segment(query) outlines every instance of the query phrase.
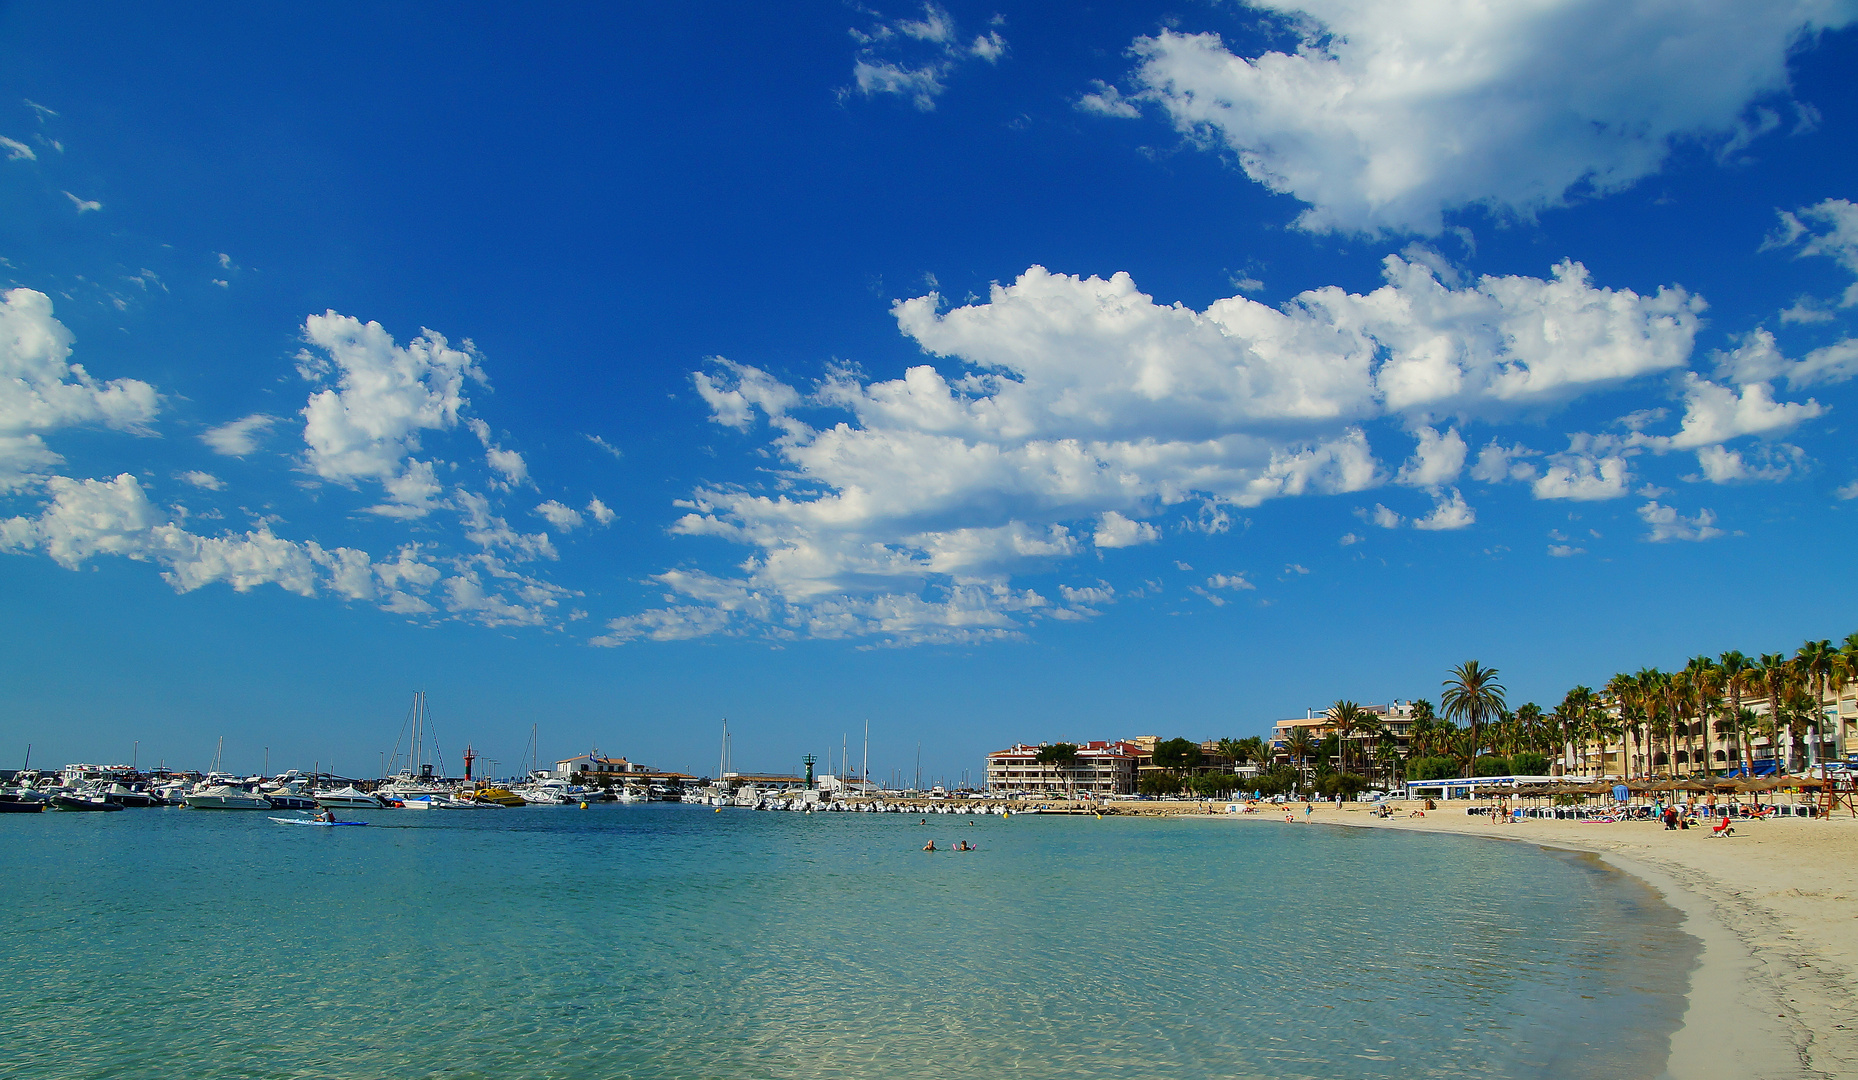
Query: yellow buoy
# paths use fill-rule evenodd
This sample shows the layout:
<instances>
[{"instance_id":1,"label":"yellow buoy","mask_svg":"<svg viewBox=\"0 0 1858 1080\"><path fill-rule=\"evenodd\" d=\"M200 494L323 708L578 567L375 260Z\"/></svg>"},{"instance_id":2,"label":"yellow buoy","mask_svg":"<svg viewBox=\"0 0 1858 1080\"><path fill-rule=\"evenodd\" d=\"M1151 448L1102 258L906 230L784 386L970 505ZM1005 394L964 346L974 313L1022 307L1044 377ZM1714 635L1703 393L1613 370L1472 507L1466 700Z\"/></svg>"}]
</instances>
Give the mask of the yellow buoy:
<instances>
[{"instance_id":1,"label":"yellow buoy","mask_svg":"<svg viewBox=\"0 0 1858 1080\"><path fill-rule=\"evenodd\" d=\"M579 803L579 808L584 810L588 808L587 802L583 801Z\"/></svg>"},{"instance_id":2,"label":"yellow buoy","mask_svg":"<svg viewBox=\"0 0 1858 1080\"><path fill-rule=\"evenodd\" d=\"M723 808L719 806L713 809L715 813L720 813Z\"/></svg>"}]
</instances>

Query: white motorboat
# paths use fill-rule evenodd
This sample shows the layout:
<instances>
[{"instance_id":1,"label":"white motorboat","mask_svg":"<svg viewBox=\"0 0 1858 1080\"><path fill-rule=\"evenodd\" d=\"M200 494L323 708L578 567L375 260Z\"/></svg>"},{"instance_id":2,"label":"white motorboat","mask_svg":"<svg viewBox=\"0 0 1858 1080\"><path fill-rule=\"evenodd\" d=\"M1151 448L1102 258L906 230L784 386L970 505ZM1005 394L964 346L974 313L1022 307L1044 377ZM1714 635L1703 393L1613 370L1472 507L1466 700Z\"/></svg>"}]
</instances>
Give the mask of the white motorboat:
<instances>
[{"instance_id":1,"label":"white motorboat","mask_svg":"<svg viewBox=\"0 0 1858 1080\"><path fill-rule=\"evenodd\" d=\"M526 802L533 805L570 805L580 801L579 791L564 780L552 777L541 777L518 792Z\"/></svg>"},{"instance_id":2,"label":"white motorboat","mask_svg":"<svg viewBox=\"0 0 1858 1080\"><path fill-rule=\"evenodd\" d=\"M469 800L460 800L437 794L407 796L398 800L404 809L413 809L428 810L433 809L462 810L496 808L496 804L480 803Z\"/></svg>"},{"instance_id":3,"label":"white motorboat","mask_svg":"<svg viewBox=\"0 0 1858 1080\"><path fill-rule=\"evenodd\" d=\"M374 796L349 785L343 788L314 794L313 798L318 806L325 808L352 809L380 809L384 804Z\"/></svg>"},{"instance_id":4,"label":"white motorboat","mask_svg":"<svg viewBox=\"0 0 1858 1080\"><path fill-rule=\"evenodd\" d=\"M260 795L233 785L219 784L185 796L184 801L188 808L230 810L273 810L272 802Z\"/></svg>"}]
</instances>

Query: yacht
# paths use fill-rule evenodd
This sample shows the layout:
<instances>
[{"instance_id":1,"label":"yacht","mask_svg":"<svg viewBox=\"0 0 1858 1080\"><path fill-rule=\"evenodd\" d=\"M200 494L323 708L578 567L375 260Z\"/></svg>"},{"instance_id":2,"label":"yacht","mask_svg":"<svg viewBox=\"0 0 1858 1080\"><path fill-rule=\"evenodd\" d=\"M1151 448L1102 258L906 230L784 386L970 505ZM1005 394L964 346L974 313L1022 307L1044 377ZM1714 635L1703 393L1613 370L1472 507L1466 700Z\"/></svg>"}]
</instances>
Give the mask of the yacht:
<instances>
[{"instance_id":1,"label":"yacht","mask_svg":"<svg viewBox=\"0 0 1858 1080\"><path fill-rule=\"evenodd\" d=\"M352 809L379 809L383 807L382 801L375 796L359 790L351 784L343 788L314 794L313 799L318 806L325 808Z\"/></svg>"},{"instance_id":2,"label":"yacht","mask_svg":"<svg viewBox=\"0 0 1858 1080\"><path fill-rule=\"evenodd\" d=\"M482 803L454 798L444 794L414 795L406 796L398 800L402 808L409 809L428 810L432 809L461 810L494 808L496 804L490 803Z\"/></svg>"},{"instance_id":3,"label":"yacht","mask_svg":"<svg viewBox=\"0 0 1858 1080\"><path fill-rule=\"evenodd\" d=\"M271 790L261 790L261 794L277 809L302 810L314 810L318 808L317 800L304 790L300 782L293 781L279 786Z\"/></svg>"},{"instance_id":4,"label":"yacht","mask_svg":"<svg viewBox=\"0 0 1858 1080\"><path fill-rule=\"evenodd\" d=\"M158 795L145 790L142 784L131 785L119 781L111 783L96 782L91 788L91 792L100 795L110 802L129 808L144 808L164 805L165 801Z\"/></svg>"},{"instance_id":5,"label":"yacht","mask_svg":"<svg viewBox=\"0 0 1858 1080\"><path fill-rule=\"evenodd\" d=\"M315 799L306 789L309 780L295 769L256 784L256 791L269 800L274 808L293 810L316 810L317 806Z\"/></svg>"},{"instance_id":6,"label":"yacht","mask_svg":"<svg viewBox=\"0 0 1858 1080\"><path fill-rule=\"evenodd\" d=\"M189 808L200 809L244 810L273 810L273 804L263 796L248 790L228 784L217 784L185 796L184 801Z\"/></svg>"},{"instance_id":7,"label":"yacht","mask_svg":"<svg viewBox=\"0 0 1858 1080\"><path fill-rule=\"evenodd\" d=\"M101 795L95 794L74 792L54 794L51 799L51 806L55 809L65 811L120 811L125 808L118 804L110 802Z\"/></svg>"}]
</instances>

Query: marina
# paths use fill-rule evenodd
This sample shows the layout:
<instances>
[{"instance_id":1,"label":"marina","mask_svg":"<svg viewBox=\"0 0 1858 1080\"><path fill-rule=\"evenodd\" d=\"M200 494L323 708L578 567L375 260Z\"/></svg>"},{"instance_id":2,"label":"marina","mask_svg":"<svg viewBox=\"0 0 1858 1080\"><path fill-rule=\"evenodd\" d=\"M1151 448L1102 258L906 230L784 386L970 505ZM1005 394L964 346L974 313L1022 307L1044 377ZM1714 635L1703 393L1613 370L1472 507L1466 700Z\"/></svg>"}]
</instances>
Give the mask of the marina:
<instances>
[{"instance_id":1,"label":"marina","mask_svg":"<svg viewBox=\"0 0 1858 1080\"><path fill-rule=\"evenodd\" d=\"M1371 1079L1411 1076L1410 1061L1437 1059L1436 1077L1612 1077L1642 1062L1653 1076L1680 1011L1694 947L1653 892L1575 857L1483 841L1125 818L922 817L902 814L727 813L697 804L612 804L552 813L364 813L369 828L281 827L262 814L154 812L14 821L0 850L0 876L19 884L9 926L32 947L0 957L0 1024L36 1035L0 1049L0 1072L81 1077L150 1073L294 1078L703 1076L722 1080L815 1077L981 1080L1001 1073L1055 1080L1114 1058L1138 1075ZM1416 878L1449 884L1390 906L1381 899L1391 883ZM1343 885L1313 907L1301 884L1321 877ZM226 882L263 902L226 904Z\"/></svg>"}]
</instances>

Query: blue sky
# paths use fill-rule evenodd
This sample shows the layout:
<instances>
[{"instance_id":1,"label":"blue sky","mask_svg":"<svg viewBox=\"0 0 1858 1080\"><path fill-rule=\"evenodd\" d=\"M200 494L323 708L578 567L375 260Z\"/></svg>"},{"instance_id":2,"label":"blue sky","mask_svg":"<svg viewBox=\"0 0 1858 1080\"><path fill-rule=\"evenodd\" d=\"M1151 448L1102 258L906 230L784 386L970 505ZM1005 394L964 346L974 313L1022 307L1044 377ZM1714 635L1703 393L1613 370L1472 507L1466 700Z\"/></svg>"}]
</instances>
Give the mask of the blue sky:
<instances>
[{"instance_id":1,"label":"blue sky","mask_svg":"<svg viewBox=\"0 0 1858 1080\"><path fill-rule=\"evenodd\" d=\"M551 758L591 748L692 772L713 770L719 719L729 717L739 767L784 769L872 728L872 767L955 779L1018 739L1244 735L1338 698L1434 697L1446 667L1472 656L1500 668L1516 702L1701 652L1778 650L1849 632L1858 465L1843 427L1858 370L1857 4L1551 3L1491 11L1463 2L1277 6L721 5L531 12L473 5L257 11L245 6L11 5L0 16L0 597L3 754L204 765L223 734L229 765L369 770L395 739L412 689L428 689L443 738L513 767L534 724Z\"/></svg>"}]
</instances>

